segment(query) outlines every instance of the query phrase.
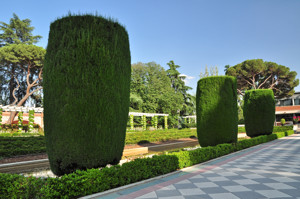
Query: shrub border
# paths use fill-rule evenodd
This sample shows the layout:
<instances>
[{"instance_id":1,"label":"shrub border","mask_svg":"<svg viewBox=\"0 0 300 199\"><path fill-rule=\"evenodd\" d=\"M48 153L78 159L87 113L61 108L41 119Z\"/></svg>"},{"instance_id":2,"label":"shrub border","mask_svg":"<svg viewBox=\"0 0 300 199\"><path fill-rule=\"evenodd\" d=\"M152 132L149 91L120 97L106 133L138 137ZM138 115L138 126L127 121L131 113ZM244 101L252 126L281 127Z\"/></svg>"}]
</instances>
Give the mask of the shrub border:
<instances>
[{"instance_id":1,"label":"shrub border","mask_svg":"<svg viewBox=\"0 0 300 199\"><path fill-rule=\"evenodd\" d=\"M171 153L166 155L154 156L151 158L138 159L124 164L122 166L118 165L109 168L97 169L90 169L86 171L82 171L78 170L71 174L65 175L59 178L51 178L43 179L23 176L15 174L0 174L0 196L8 198L76 198L104 191L126 185L165 174L187 167L197 164L238 151L260 144L267 142L286 136L294 134L294 130L288 130L290 131L276 133L269 135L265 135L249 139L243 140L233 144L222 144L212 147L205 147L190 151L184 151Z\"/></svg>"}]
</instances>

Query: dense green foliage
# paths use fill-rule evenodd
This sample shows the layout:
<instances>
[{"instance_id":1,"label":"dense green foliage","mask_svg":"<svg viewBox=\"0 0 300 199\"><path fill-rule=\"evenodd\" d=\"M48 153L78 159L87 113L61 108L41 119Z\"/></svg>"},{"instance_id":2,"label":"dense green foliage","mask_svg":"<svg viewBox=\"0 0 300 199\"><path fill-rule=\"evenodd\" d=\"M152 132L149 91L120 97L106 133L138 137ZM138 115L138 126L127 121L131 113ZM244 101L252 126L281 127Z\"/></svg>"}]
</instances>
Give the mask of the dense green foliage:
<instances>
[{"instance_id":1,"label":"dense green foliage","mask_svg":"<svg viewBox=\"0 0 300 199\"><path fill-rule=\"evenodd\" d=\"M237 105L236 80L234 77L224 76L219 76L215 77L209 77L203 78L198 81L196 99L197 107L196 105L197 117L197 131L199 142L202 147L209 146L214 146L218 144L236 142L238 130Z\"/></svg>"},{"instance_id":2,"label":"dense green foliage","mask_svg":"<svg viewBox=\"0 0 300 199\"><path fill-rule=\"evenodd\" d=\"M190 88L185 85L184 80L183 82L184 77L180 77L180 74L177 70L178 66L171 61L168 65L169 65L170 69L166 71L163 67L158 64L154 62L146 63L137 63L132 65L132 70L130 94L130 111L136 112L164 113L169 114L168 123L171 128L178 126L178 110L180 110L180 115L187 115L195 113L195 108L194 97L187 93ZM158 125L164 125L164 117L158 117ZM141 117L135 117L134 121L139 124L141 123Z\"/></svg>"},{"instance_id":3,"label":"dense green foliage","mask_svg":"<svg viewBox=\"0 0 300 199\"><path fill-rule=\"evenodd\" d=\"M231 67L229 65L225 66L226 75L234 76L237 77L237 87L240 93L244 93L246 90L255 89L272 89L276 98L280 98L290 96L295 93L294 88L299 85L299 79L296 79L297 73L298 72L292 71L287 67L282 65L279 65L273 62L267 62L260 59L255 59L251 60L247 60L241 63Z\"/></svg>"},{"instance_id":4,"label":"dense green foliage","mask_svg":"<svg viewBox=\"0 0 300 199\"><path fill-rule=\"evenodd\" d=\"M275 117L275 103L273 91L270 89L258 89L256 90L250 90L245 92L244 103L244 110L243 110L245 121L245 126L246 132L249 137L255 137L261 135L267 135L273 133L273 128Z\"/></svg>"},{"instance_id":5,"label":"dense green foliage","mask_svg":"<svg viewBox=\"0 0 300 199\"><path fill-rule=\"evenodd\" d=\"M86 171L82 171L78 170L71 174L65 175L59 178L54 178L42 179L22 176L14 174L0 174L0 191L1 195L7 198L76 198L94 193L100 192L153 177L168 173L182 168L190 166L240 150L276 139L285 136L293 134L293 131L289 131L268 135L260 136L255 138L239 141L238 143L228 144L222 144L212 147L207 147L201 148L191 151L183 151L171 153L167 155L154 156L151 158L137 159L131 162L125 163L121 166L117 165L109 168L97 169L90 169Z\"/></svg>"},{"instance_id":6,"label":"dense green foliage","mask_svg":"<svg viewBox=\"0 0 300 199\"><path fill-rule=\"evenodd\" d=\"M27 86L26 79L26 75L23 70L20 66L24 66L32 64L29 62L21 62L19 59L25 55L30 54L34 56L36 55L32 53L22 46L33 46L33 44L37 43L42 36L36 35L35 37L32 33L34 28L31 24L31 19L25 19L21 20L16 14L13 14L13 18L10 19L9 23L0 22L0 47L8 46L14 44L21 47L22 53L17 57L13 57L12 49L5 53L8 59L2 59L0 63L1 68L0 73L0 82L1 104L12 104L15 100L12 93L15 93L17 99L19 100L23 98L26 94ZM33 93L30 97L36 105L40 105L41 101L40 93ZM30 73L36 75L38 72L38 68L32 68ZM40 57L34 57L30 61L36 60L36 61L40 60ZM10 61L14 59L14 60L19 60L17 64ZM18 81L20 86L18 90L13 90L18 87ZM33 77L30 77L31 82ZM42 51L46 51L43 48Z\"/></svg>"},{"instance_id":7,"label":"dense green foliage","mask_svg":"<svg viewBox=\"0 0 300 199\"><path fill-rule=\"evenodd\" d=\"M70 16L59 19L51 24L45 61L44 96L44 113L46 144L52 172L60 175L71 172L77 169L85 169L118 163L121 158L125 141L126 125L128 117L130 86L131 63L128 34L124 27L113 21L99 16L86 15L82 16Z\"/></svg>"},{"instance_id":8,"label":"dense green foliage","mask_svg":"<svg viewBox=\"0 0 300 199\"><path fill-rule=\"evenodd\" d=\"M34 137L4 137L0 136L0 157L11 157L21 155L32 154L45 153L46 151L45 141L44 136Z\"/></svg>"}]
</instances>

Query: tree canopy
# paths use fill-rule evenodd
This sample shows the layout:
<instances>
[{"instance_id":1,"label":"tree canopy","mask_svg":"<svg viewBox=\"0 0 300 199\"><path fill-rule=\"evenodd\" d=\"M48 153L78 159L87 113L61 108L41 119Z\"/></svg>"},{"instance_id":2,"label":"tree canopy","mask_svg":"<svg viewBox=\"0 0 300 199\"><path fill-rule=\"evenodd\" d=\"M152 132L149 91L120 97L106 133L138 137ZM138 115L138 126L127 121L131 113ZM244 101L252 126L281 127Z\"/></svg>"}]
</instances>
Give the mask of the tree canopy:
<instances>
[{"instance_id":1,"label":"tree canopy","mask_svg":"<svg viewBox=\"0 0 300 199\"><path fill-rule=\"evenodd\" d=\"M16 88L15 86L12 93L14 100L14 102L10 104L19 106L23 105L26 100L37 91L41 89L42 77L43 62L46 50L40 47L34 45L20 44L12 44L0 48L0 58L1 72L6 73L13 77L16 83ZM21 82L23 84L23 88L25 93L25 95L20 98L19 96L16 96L16 91L20 89ZM14 73L11 73L11 67L14 67Z\"/></svg>"},{"instance_id":2,"label":"tree canopy","mask_svg":"<svg viewBox=\"0 0 300 199\"><path fill-rule=\"evenodd\" d=\"M181 80L185 77L180 77L180 73L176 70L171 73L176 75L171 76L163 67L158 64L154 62L144 63L140 63L132 64L131 86L130 95L130 111L148 112L155 113L165 113L170 114L169 121L170 126L176 126L178 119L178 109L181 115L187 113L187 111L192 114L194 111L194 102L192 97L183 89L190 88L185 85L184 80Z\"/></svg>"},{"instance_id":3,"label":"tree canopy","mask_svg":"<svg viewBox=\"0 0 300 199\"><path fill-rule=\"evenodd\" d=\"M225 65L225 71L226 75L235 76L237 79L238 92L243 95L246 90L255 89L272 89L276 98L280 98L290 96L295 92L294 88L299 85L299 79L295 79L297 74L295 71L290 71L290 68L273 62L268 62L261 59L255 59L251 60L247 60L234 66Z\"/></svg>"},{"instance_id":4,"label":"tree canopy","mask_svg":"<svg viewBox=\"0 0 300 199\"><path fill-rule=\"evenodd\" d=\"M2 104L11 104L15 101L14 94L18 98L22 98L26 95L27 83L23 81L24 77L23 70L21 70L16 66L16 62L12 62L8 56L8 63L3 58L0 65L0 77L1 81L0 85L2 100ZM21 20L16 14L13 14L13 18L11 18L9 23L0 22L0 49L3 47L8 46L12 44L23 44L32 45L38 42L41 37L40 35L33 36L32 32L34 28L31 24L31 19L25 19ZM38 99L39 95L32 95L31 97L34 99L35 103L37 103L42 99ZM24 48L20 46L18 50L22 49L25 50L29 48ZM7 49L2 51L2 56L5 51L9 50ZM18 90L14 89L19 86ZM39 73L36 70L35 73Z\"/></svg>"}]
</instances>

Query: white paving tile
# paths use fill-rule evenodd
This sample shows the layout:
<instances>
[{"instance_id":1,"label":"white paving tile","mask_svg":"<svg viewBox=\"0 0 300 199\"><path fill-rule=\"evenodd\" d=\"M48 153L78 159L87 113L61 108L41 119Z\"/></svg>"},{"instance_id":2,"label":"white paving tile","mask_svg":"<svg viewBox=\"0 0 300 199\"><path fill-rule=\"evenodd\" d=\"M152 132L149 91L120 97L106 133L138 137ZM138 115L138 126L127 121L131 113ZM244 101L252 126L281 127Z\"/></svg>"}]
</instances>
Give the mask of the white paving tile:
<instances>
[{"instance_id":1,"label":"white paving tile","mask_svg":"<svg viewBox=\"0 0 300 199\"><path fill-rule=\"evenodd\" d=\"M201 183L194 183L194 185L200 188L206 188L219 187L218 185L212 182L205 182Z\"/></svg>"},{"instance_id":2,"label":"white paving tile","mask_svg":"<svg viewBox=\"0 0 300 199\"><path fill-rule=\"evenodd\" d=\"M238 199L240 198L230 193L219 193L217 194L210 194L208 195L214 199Z\"/></svg>"},{"instance_id":3,"label":"white paving tile","mask_svg":"<svg viewBox=\"0 0 300 199\"><path fill-rule=\"evenodd\" d=\"M235 182L242 185L248 185L255 184L259 184L259 183L250 179L244 179L242 180L232 180Z\"/></svg>"},{"instance_id":4,"label":"white paving tile","mask_svg":"<svg viewBox=\"0 0 300 199\"><path fill-rule=\"evenodd\" d=\"M207 179L214 182L223 181L229 181L229 179L225 177L207 177Z\"/></svg>"},{"instance_id":5,"label":"white paving tile","mask_svg":"<svg viewBox=\"0 0 300 199\"><path fill-rule=\"evenodd\" d=\"M236 186L222 186L222 187L230 192L238 192L251 191L251 190L243 186L239 185L234 185Z\"/></svg>"}]
</instances>

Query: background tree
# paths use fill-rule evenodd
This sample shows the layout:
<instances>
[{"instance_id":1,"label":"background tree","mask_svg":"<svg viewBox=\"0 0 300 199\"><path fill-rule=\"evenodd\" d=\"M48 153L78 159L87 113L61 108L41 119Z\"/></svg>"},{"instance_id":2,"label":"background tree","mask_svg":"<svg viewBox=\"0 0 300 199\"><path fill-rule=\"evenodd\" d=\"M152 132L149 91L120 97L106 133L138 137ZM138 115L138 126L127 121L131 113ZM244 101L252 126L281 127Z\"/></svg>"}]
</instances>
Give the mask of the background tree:
<instances>
[{"instance_id":1,"label":"background tree","mask_svg":"<svg viewBox=\"0 0 300 199\"><path fill-rule=\"evenodd\" d=\"M209 69L208 69L207 65L205 68L205 72L203 73L204 72L200 72L200 79L205 77L214 76L218 76L218 67L216 66L209 67Z\"/></svg>"},{"instance_id":2,"label":"background tree","mask_svg":"<svg viewBox=\"0 0 300 199\"><path fill-rule=\"evenodd\" d=\"M15 14L13 14L13 18L11 18L9 23L0 22L0 47L7 46L11 44L26 44L31 45L37 43L41 37L40 35L33 36L32 32L34 28L31 24L31 19L26 19L22 20ZM12 104L15 100L13 94L19 98L23 98L26 94L26 87L27 83L22 80L24 80L23 71L13 64L9 63L2 62L0 66L1 68L0 73L0 77L1 81L0 85L2 100L2 104ZM40 101L40 95L31 95L34 101ZM9 68L9 71L3 71L2 67ZM18 91L13 92L18 85L19 87Z\"/></svg>"},{"instance_id":3,"label":"background tree","mask_svg":"<svg viewBox=\"0 0 300 199\"><path fill-rule=\"evenodd\" d=\"M195 96L192 95L187 92L187 91L193 89L190 87L185 85L185 81L184 81L186 77L185 75L178 73L180 72L176 69L180 68L180 66L175 64L173 60L166 64L170 67L166 72L171 81L171 86L175 91L175 93L182 95L183 101L181 108L178 110L180 110L180 114L181 116L186 115L195 114L195 106L196 108L195 101Z\"/></svg>"},{"instance_id":4,"label":"background tree","mask_svg":"<svg viewBox=\"0 0 300 199\"><path fill-rule=\"evenodd\" d=\"M42 80L43 62L46 50L40 47L34 45L20 44L12 44L0 48L0 63L2 72L6 72L14 78L16 83L16 87L14 88L12 93L14 100L11 104L13 105L22 106L30 96L31 96L37 91L42 89ZM20 82L24 83L26 84L25 89L25 95L20 98L15 94L18 89L20 89ZM8 123L12 122L17 112L12 112ZM11 73L11 67L14 67L14 73Z\"/></svg>"},{"instance_id":5,"label":"background tree","mask_svg":"<svg viewBox=\"0 0 300 199\"><path fill-rule=\"evenodd\" d=\"M290 96L295 92L294 88L299 85L299 79L295 79L297 74L295 71L291 71L287 66L279 65L273 62L265 62L261 59L254 59L252 60L247 60L241 63L231 67L229 65L225 66L225 71L226 75L233 76L237 77L237 86L239 94L244 95L245 90L256 89L272 89L276 98L280 98Z\"/></svg>"}]
</instances>

